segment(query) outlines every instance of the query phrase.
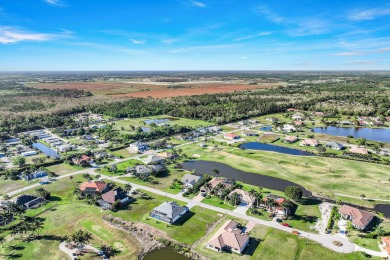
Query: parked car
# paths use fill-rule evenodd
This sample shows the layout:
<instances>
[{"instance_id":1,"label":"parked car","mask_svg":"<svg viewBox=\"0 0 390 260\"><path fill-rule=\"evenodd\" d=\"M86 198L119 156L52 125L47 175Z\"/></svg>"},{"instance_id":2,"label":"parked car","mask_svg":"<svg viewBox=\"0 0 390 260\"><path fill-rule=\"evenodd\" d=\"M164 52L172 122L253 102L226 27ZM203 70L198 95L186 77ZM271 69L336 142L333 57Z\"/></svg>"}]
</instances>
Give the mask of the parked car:
<instances>
[{"instance_id":1,"label":"parked car","mask_svg":"<svg viewBox=\"0 0 390 260\"><path fill-rule=\"evenodd\" d=\"M293 230L292 233L292 234L299 235L300 234L297 230Z\"/></svg>"},{"instance_id":2,"label":"parked car","mask_svg":"<svg viewBox=\"0 0 390 260\"><path fill-rule=\"evenodd\" d=\"M285 223L281 223L283 226L288 227L293 227L287 223L283 222Z\"/></svg>"},{"instance_id":3,"label":"parked car","mask_svg":"<svg viewBox=\"0 0 390 260\"><path fill-rule=\"evenodd\" d=\"M279 217L278 219L277 217L276 222L281 223L282 221Z\"/></svg>"}]
</instances>

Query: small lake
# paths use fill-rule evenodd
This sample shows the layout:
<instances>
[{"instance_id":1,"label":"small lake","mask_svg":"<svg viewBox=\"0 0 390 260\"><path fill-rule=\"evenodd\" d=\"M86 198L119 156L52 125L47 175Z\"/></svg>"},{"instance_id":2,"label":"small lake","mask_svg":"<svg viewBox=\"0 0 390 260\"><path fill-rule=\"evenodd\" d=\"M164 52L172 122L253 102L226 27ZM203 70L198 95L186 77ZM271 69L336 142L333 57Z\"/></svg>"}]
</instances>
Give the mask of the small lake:
<instances>
[{"instance_id":1,"label":"small lake","mask_svg":"<svg viewBox=\"0 0 390 260\"><path fill-rule=\"evenodd\" d=\"M357 127L339 127L330 126L326 127L318 127L313 129L314 133L319 133L331 135L336 136L352 136L355 138L364 138L368 140L390 143L390 129L377 128Z\"/></svg>"},{"instance_id":2,"label":"small lake","mask_svg":"<svg viewBox=\"0 0 390 260\"><path fill-rule=\"evenodd\" d=\"M178 253L175 251L170 247L166 247L158 250L155 250L149 253L144 256L143 260L163 260L167 259L172 260L187 260L190 258L187 258L183 255Z\"/></svg>"},{"instance_id":3,"label":"small lake","mask_svg":"<svg viewBox=\"0 0 390 260\"><path fill-rule=\"evenodd\" d=\"M155 124L159 124L166 123L172 121L171 119L167 118L163 118L161 119L152 119L146 120L143 122L147 125L150 125L154 123Z\"/></svg>"},{"instance_id":4,"label":"small lake","mask_svg":"<svg viewBox=\"0 0 390 260\"><path fill-rule=\"evenodd\" d=\"M263 126L265 127L261 127L260 130L263 131L271 131L272 130L272 126Z\"/></svg>"},{"instance_id":5,"label":"small lake","mask_svg":"<svg viewBox=\"0 0 390 260\"><path fill-rule=\"evenodd\" d=\"M41 143L33 143L33 145L32 146L37 149L49 156L53 158L60 158L60 156L57 152L52 149Z\"/></svg>"},{"instance_id":6,"label":"small lake","mask_svg":"<svg viewBox=\"0 0 390 260\"><path fill-rule=\"evenodd\" d=\"M270 189L281 191L285 191L288 186L297 186L301 188L304 196L311 196L311 192L307 190L303 187L295 183L282 179L274 177L267 176L260 174L253 173L242 171L225 164L217 162L197 160L195 161L188 161L183 163L183 169L190 171L195 170L199 174L210 174L213 169L218 169L220 173L218 176L234 179L241 182Z\"/></svg>"},{"instance_id":7,"label":"small lake","mask_svg":"<svg viewBox=\"0 0 390 260\"><path fill-rule=\"evenodd\" d=\"M296 149L284 147L256 142L251 142L240 145L243 149L255 150L270 151L275 152L292 155L301 156L314 156L314 154Z\"/></svg>"}]
</instances>

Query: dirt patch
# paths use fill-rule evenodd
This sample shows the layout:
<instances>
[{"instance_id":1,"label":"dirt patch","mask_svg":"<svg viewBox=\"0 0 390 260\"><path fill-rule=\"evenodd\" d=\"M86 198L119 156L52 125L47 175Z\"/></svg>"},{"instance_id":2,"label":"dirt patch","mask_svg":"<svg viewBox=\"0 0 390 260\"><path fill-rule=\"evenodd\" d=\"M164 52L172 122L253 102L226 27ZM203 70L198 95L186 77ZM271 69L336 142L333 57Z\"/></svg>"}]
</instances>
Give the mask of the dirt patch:
<instances>
[{"instance_id":1,"label":"dirt patch","mask_svg":"<svg viewBox=\"0 0 390 260\"><path fill-rule=\"evenodd\" d=\"M146 97L160 98L182 96L223 93L228 93L236 91L271 88L276 86L279 84L264 83L252 85L241 83L190 83L180 84L180 88L173 88L167 85L162 85L151 83L137 83L115 82L67 82L65 83L49 83L29 84L30 87L50 89L78 89L91 92L95 95L104 95L114 97L135 97L148 98Z\"/></svg>"}]
</instances>

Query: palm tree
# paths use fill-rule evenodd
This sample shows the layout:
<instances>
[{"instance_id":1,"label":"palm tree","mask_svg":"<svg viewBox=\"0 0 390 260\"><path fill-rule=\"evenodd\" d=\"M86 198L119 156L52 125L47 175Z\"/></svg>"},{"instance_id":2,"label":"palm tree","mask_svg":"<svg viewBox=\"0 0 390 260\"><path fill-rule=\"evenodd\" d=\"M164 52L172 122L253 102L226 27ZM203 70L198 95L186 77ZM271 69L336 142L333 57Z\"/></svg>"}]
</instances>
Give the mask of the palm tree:
<instances>
[{"instance_id":1,"label":"palm tree","mask_svg":"<svg viewBox=\"0 0 390 260\"><path fill-rule=\"evenodd\" d=\"M218 176L220 172L219 171L218 169L213 169L212 172L211 172L214 177Z\"/></svg>"},{"instance_id":2,"label":"palm tree","mask_svg":"<svg viewBox=\"0 0 390 260\"><path fill-rule=\"evenodd\" d=\"M42 220L35 218L34 218L32 223L32 227L35 233L36 230L37 234L38 239L39 238L39 234L40 230L42 230L44 228L44 224Z\"/></svg>"},{"instance_id":3,"label":"palm tree","mask_svg":"<svg viewBox=\"0 0 390 260\"><path fill-rule=\"evenodd\" d=\"M132 190L132 185L128 183L126 185L125 183L125 187L124 185L126 191L128 192Z\"/></svg>"}]
</instances>

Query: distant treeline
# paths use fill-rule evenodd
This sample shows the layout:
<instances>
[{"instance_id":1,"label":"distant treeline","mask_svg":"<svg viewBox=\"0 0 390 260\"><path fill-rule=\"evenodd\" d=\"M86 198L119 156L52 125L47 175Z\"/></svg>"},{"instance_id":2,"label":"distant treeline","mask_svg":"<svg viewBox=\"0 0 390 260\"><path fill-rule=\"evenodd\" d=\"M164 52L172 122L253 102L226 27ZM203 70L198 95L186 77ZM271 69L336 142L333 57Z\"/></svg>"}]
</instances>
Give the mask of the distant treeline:
<instances>
[{"instance_id":1,"label":"distant treeline","mask_svg":"<svg viewBox=\"0 0 390 260\"><path fill-rule=\"evenodd\" d=\"M0 133L14 133L44 127L52 127L65 126L74 127L75 122L68 116L76 113L88 111L118 118L135 118L165 114L173 116L194 119L200 119L216 123L226 123L252 117L284 111L291 107L302 110L321 111L331 114L352 115L380 115L384 116L389 115L390 103L390 91L388 86L382 82L360 80L356 81L338 83L306 84L300 84L270 89L254 90L220 94L209 94L197 96L181 97L161 99L144 98L130 98L124 101L108 101L83 102L78 98L90 95L91 93L77 90L50 90L32 89L13 82L11 86L3 82L0 91L13 92L5 95L14 95L18 97L17 92L24 92L20 95L38 95L54 96L59 103L67 95L66 101L73 104L48 114L40 115L29 113L4 116L0 117ZM30 106L40 107L34 100L29 100L25 105L24 109ZM0 96L0 106L14 106L4 101L5 97Z\"/></svg>"}]
</instances>

